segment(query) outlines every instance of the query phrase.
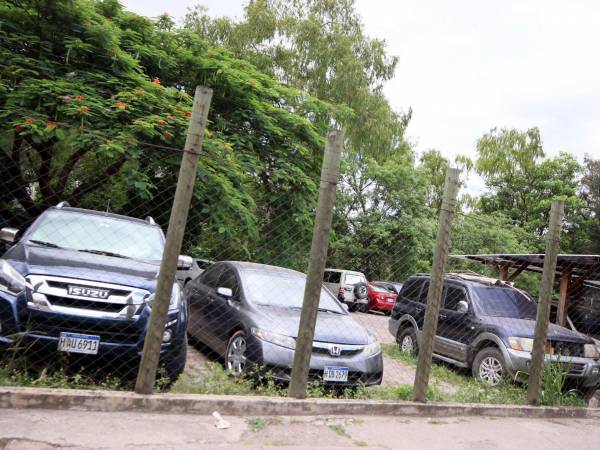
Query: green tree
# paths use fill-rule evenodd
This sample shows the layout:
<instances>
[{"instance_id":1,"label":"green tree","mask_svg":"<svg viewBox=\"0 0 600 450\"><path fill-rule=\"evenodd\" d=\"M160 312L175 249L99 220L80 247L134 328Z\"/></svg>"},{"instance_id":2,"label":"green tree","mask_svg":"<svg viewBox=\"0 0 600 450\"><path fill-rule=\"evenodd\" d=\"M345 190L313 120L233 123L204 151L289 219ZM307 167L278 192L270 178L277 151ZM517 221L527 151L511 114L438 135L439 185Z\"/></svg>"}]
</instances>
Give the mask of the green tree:
<instances>
[{"instance_id":1,"label":"green tree","mask_svg":"<svg viewBox=\"0 0 600 450\"><path fill-rule=\"evenodd\" d=\"M188 247L213 256L266 258L281 256L274 248L285 244L280 239L305 243L310 237L310 213L315 201L326 123L314 121L316 116L331 117L342 114L343 108L335 108L301 91L283 85L221 48L209 45L195 33L177 28L167 16L152 21L124 10L116 0L27 0L0 3L0 144L1 152L0 209L3 220L21 226L29 222L43 209L63 199L76 205L142 216L152 214L164 227L167 223L189 116L193 86L200 84L212 87L215 92L209 118L210 124L199 166L186 242ZM299 236L285 236L285 229L296 228ZM290 245L290 255L297 256L300 249Z\"/></svg>"},{"instance_id":2,"label":"green tree","mask_svg":"<svg viewBox=\"0 0 600 450\"><path fill-rule=\"evenodd\" d=\"M567 228L582 206L581 199L578 195L578 176L582 167L572 155L562 152L554 158L545 159L540 133L536 127L523 132L518 130L494 129L478 140L476 169L483 178L491 193L482 195L479 204L481 211L486 214L500 211L507 215L516 225L522 227L541 238L547 227L551 202L556 198L564 199L566 203L566 222Z\"/></svg>"}]
</instances>

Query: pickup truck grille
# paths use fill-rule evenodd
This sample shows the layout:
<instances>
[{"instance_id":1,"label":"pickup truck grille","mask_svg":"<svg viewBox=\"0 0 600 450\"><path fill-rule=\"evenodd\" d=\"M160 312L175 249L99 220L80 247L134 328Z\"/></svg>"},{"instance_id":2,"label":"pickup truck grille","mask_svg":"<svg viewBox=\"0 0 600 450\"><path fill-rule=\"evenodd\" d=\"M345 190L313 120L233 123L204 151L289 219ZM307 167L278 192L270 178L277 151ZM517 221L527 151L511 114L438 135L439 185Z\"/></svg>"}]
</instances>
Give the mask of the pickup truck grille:
<instances>
[{"instance_id":1,"label":"pickup truck grille","mask_svg":"<svg viewBox=\"0 0 600 450\"><path fill-rule=\"evenodd\" d=\"M96 335L100 336L101 342L124 343L128 343L133 344L137 343L141 336L141 332L134 324L124 323L121 321L102 321L100 322L96 319L72 319L50 320L45 317L38 317L32 314L28 319L26 324L26 328L29 333L36 334L40 334L57 338L61 332L67 332Z\"/></svg>"},{"instance_id":2,"label":"pickup truck grille","mask_svg":"<svg viewBox=\"0 0 600 450\"><path fill-rule=\"evenodd\" d=\"M38 310L73 316L100 318L125 319L138 318L146 298L150 295L148 291L131 287L93 281L51 276L30 275L26 277L33 288L28 299L28 309Z\"/></svg>"}]
</instances>

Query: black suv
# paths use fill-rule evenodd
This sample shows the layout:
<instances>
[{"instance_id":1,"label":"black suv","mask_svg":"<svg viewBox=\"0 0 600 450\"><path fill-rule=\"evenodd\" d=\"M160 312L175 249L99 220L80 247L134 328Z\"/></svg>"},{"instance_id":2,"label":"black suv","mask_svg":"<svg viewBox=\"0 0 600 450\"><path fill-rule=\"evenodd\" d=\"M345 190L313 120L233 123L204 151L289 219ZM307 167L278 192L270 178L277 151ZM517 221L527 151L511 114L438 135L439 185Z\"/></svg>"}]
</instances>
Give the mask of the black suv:
<instances>
[{"instance_id":1,"label":"black suv","mask_svg":"<svg viewBox=\"0 0 600 450\"><path fill-rule=\"evenodd\" d=\"M495 385L508 378L515 379L520 374L528 373L534 336L537 305L527 294L501 281L477 275L459 274L446 274L433 357L463 368L471 368L476 379ZM600 353L593 340L585 335L551 323L548 330L548 340L546 361L564 364L568 371L568 378L576 383L582 391L590 391L600 384ZM430 279L429 275L417 275L410 278L404 285L393 308L389 323L389 330L395 337L402 351L417 353L422 330Z\"/></svg>"}]
</instances>

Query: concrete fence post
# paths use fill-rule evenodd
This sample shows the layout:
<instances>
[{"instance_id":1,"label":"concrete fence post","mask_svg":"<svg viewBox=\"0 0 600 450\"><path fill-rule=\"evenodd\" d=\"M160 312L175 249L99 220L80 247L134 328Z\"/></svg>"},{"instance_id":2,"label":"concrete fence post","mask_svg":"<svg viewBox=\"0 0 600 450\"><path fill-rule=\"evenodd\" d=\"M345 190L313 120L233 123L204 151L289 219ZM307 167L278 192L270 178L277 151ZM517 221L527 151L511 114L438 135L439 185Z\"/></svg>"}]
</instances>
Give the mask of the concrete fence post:
<instances>
[{"instance_id":1,"label":"concrete fence post","mask_svg":"<svg viewBox=\"0 0 600 450\"><path fill-rule=\"evenodd\" d=\"M296 346L289 390L289 396L297 398L305 398L306 394L314 334L326 261L338 180L343 138L342 131L333 130L328 133L322 168L319 194L313 234L307 278Z\"/></svg>"},{"instance_id":2,"label":"concrete fence post","mask_svg":"<svg viewBox=\"0 0 600 450\"><path fill-rule=\"evenodd\" d=\"M418 360L414 383L413 398L415 402L425 402L430 375L434 343L437 329L444 278L448 256L452 224L458 191L460 170L455 168L449 168L446 176L443 200L440 212L437 237L433 260L430 283L427 298L427 304L424 321L422 335L419 345L419 351Z\"/></svg>"},{"instance_id":3,"label":"concrete fence post","mask_svg":"<svg viewBox=\"0 0 600 450\"><path fill-rule=\"evenodd\" d=\"M546 345L553 288L555 277L561 229L564 212L564 201L556 200L552 202L544 263L537 310L535 335L532 352L532 356L529 374L527 400L530 405L539 405L540 399L546 350Z\"/></svg>"},{"instance_id":4,"label":"concrete fence post","mask_svg":"<svg viewBox=\"0 0 600 450\"><path fill-rule=\"evenodd\" d=\"M157 288L152 307L152 311L144 343L143 351L135 388L135 392L141 394L151 394L154 386L160 355L163 334L176 273L178 257L180 253L197 171L197 162L201 151L212 94L212 89L198 86L195 91L192 112L184 150L174 199L172 207L163 255L157 282Z\"/></svg>"}]
</instances>

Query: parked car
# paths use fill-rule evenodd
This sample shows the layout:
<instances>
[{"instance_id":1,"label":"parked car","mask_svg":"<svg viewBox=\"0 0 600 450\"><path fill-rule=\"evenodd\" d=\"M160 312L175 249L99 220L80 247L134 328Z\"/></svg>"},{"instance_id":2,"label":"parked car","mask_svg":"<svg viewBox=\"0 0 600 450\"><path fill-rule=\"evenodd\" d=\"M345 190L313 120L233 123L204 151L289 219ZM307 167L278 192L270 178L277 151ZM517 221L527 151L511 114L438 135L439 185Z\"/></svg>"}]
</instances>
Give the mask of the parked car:
<instances>
[{"instance_id":1,"label":"parked car","mask_svg":"<svg viewBox=\"0 0 600 450\"><path fill-rule=\"evenodd\" d=\"M235 374L251 373L255 371L270 371L275 379L284 382L290 380L306 280L305 274L284 268L253 263L228 261L215 263L185 287L185 292L189 299L190 311L189 335L212 349L224 358L226 369ZM383 371L383 363L380 345L375 338L349 315L346 309L327 289L322 287L309 374L311 379L337 385L381 384Z\"/></svg>"},{"instance_id":2,"label":"parked car","mask_svg":"<svg viewBox=\"0 0 600 450\"><path fill-rule=\"evenodd\" d=\"M368 304L369 310L382 312L388 315L390 314L398 296L399 295L381 286L370 283L368 285Z\"/></svg>"},{"instance_id":3,"label":"parked car","mask_svg":"<svg viewBox=\"0 0 600 450\"><path fill-rule=\"evenodd\" d=\"M184 286L190 281L198 276L211 265L215 262L210 260L204 259L200 259L194 258L190 266L178 268L176 275L176 279Z\"/></svg>"},{"instance_id":4,"label":"parked car","mask_svg":"<svg viewBox=\"0 0 600 450\"><path fill-rule=\"evenodd\" d=\"M537 304L528 296L506 283L481 276L458 274L448 274L445 280L437 333L434 344L434 357L457 366L471 369L476 379L495 385L506 379L515 379L521 374L528 373L535 330ZM563 364L567 371L567 378L585 392L593 391L600 384L600 353L593 340L585 335L550 323L548 331L547 363ZM429 275L418 275L410 278L405 284L393 309L388 328L404 352L418 352L426 306L426 301L430 280Z\"/></svg>"},{"instance_id":5,"label":"parked car","mask_svg":"<svg viewBox=\"0 0 600 450\"><path fill-rule=\"evenodd\" d=\"M347 304L350 311L354 311L358 310L364 312L368 312L368 289L366 276L360 272L337 269L326 269L324 273L324 285L335 295L337 295L338 300Z\"/></svg>"},{"instance_id":6,"label":"parked car","mask_svg":"<svg viewBox=\"0 0 600 450\"><path fill-rule=\"evenodd\" d=\"M395 282L381 281L372 281L371 284L382 287L396 294L399 294L402 287L402 283Z\"/></svg>"},{"instance_id":7,"label":"parked car","mask_svg":"<svg viewBox=\"0 0 600 450\"><path fill-rule=\"evenodd\" d=\"M165 240L161 228L151 219L144 220L108 213L70 207L64 202L43 212L28 229L21 233L14 229L4 228L0 231L0 239L11 246L0 260L0 343L4 348L12 346L53 354L58 351L100 360L106 365L112 363L119 374L137 371L156 288L157 278ZM186 362L187 342L186 336L187 314L186 300L176 282L173 287L161 351L161 363L170 379L175 380L182 371Z\"/></svg>"}]
</instances>

